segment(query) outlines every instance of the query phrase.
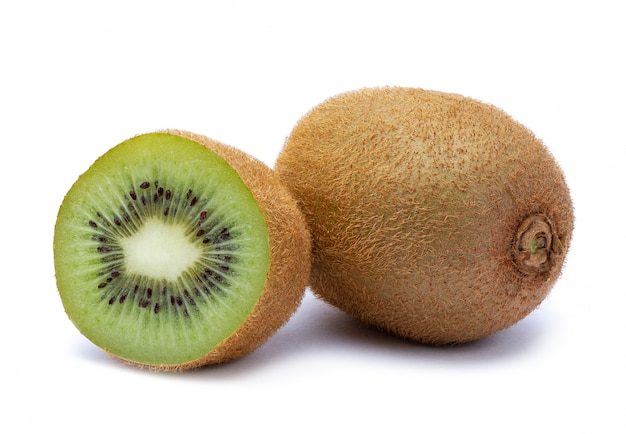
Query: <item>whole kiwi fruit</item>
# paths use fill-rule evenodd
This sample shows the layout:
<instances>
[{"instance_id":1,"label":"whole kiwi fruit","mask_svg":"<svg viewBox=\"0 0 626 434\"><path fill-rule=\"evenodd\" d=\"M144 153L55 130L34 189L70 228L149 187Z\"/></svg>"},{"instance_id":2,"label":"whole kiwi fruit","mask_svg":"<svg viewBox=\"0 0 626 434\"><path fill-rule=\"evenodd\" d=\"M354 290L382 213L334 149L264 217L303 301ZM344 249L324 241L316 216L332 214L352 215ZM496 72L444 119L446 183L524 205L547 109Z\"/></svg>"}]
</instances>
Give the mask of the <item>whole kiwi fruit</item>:
<instances>
[{"instance_id":1,"label":"whole kiwi fruit","mask_svg":"<svg viewBox=\"0 0 626 434\"><path fill-rule=\"evenodd\" d=\"M114 147L99 158L72 186L60 207L54 233L54 261L57 285L67 316L86 337L112 355L134 364L160 370L181 370L237 359L257 348L285 323L298 306L304 293L310 270L310 236L303 217L295 201L270 168L245 153L200 135L179 131L165 131L137 136Z\"/></svg>"},{"instance_id":2,"label":"whole kiwi fruit","mask_svg":"<svg viewBox=\"0 0 626 434\"><path fill-rule=\"evenodd\" d=\"M543 143L528 130L498 108L460 95L405 87L365 88L329 98L300 119L287 139L274 168L298 201L312 233L312 255L311 290L324 300L363 321L391 333L424 343L442 344L470 342L511 326L534 310L548 294L560 274L573 232L573 206L563 173Z\"/></svg>"}]
</instances>

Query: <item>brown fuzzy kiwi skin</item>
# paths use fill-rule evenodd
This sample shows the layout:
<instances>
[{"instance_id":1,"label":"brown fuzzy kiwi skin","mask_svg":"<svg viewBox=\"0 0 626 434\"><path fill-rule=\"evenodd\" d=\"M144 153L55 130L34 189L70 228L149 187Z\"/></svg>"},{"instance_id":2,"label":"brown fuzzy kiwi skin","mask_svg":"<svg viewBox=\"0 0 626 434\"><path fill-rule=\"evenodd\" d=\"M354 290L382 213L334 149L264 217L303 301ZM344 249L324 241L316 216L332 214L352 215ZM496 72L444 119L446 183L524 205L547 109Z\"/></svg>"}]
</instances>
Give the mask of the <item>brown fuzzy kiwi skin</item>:
<instances>
[{"instance_id":1,"label":"brown fuzzy kiwi skin","mask_svg":"<svg viewBox=\"0 0 626 434\"><path fill-rule=\"evenodd\" d=\"M203 357L186 363L173 365L148 365L151 370L178 371L193 369L208 365L217 364L241 358L261 346L281 327L285 324L300 305L309 277L311 264L310 259L311 242L310 235L303 216L292 196L273 171L262 162L239 150L201 135L179 130L167 130L159 132L180 136L201 144L215 152L235 170L256 199L267 222L270 248L270 264L264 289L253 310L245 321L234 333ZM131 364L137 363L126 360Z\"/></svg>"},{"instance_id":2,"label":"brown fuzzy kiwi skin","mask_svg":"<svg viewBox=\"0 0 626 434\"><path fill-rule=\"evenodd\" d=\"M560 274L572 235L574 218L572 200L561 169L541 141L499 108L459 95L413 88L389 87L355 90L330 98L301 118L288 138L275 166L276 173L299 201L313 237L311 289L318 296L360 320L405 338L429 344L447 344L473 341L513 325L536 308L548 294Z\"/></svg>"}]
</instances>

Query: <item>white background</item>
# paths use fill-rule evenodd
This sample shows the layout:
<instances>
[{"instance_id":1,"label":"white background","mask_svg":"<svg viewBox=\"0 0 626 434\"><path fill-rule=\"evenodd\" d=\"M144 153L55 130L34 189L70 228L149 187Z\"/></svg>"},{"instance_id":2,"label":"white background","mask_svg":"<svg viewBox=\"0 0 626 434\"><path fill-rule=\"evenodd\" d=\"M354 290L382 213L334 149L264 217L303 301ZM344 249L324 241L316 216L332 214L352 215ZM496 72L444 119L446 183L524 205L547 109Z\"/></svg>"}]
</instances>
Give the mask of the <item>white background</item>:
<instances>
[{"instance_id":1,"label":"white background","mask_svg":"<svg viewBox=\"0 0 626 434\"><path fill-rule=\"evenodd\" d=\"M624 223L626 88L624 11L619 1L310 1L62 1L0 0L0 433L184 432L461 433L626 433L626 304ZM576 207L576 230L563 275L540 308L511 328L476 343L450 348L434 348L404 342L364 327L308 294L293 319L259 350L237 362L192 372L161 374L126 366L112 359L81 336L65 316L54 282L52 239L56 212L66 192L81 172L110 147L136 134L164 128L187 129L243 149L272 166L294 123L314 105L335 94L364 86L403 85L464 94L499 106L535 132L555 155L566 175Z\"/></svg>"}]
</instances>

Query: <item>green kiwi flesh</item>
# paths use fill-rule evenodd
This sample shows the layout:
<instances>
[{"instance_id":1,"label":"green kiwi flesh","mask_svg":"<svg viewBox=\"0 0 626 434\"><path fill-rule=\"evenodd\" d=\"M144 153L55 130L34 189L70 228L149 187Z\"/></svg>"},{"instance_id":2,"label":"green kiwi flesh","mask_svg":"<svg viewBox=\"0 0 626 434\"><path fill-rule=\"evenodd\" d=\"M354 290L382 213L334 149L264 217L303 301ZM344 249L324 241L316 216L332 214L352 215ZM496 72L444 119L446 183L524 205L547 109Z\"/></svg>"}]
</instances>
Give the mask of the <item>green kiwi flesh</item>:
<instances>
[{"instance_id":1,"label":"green kiwi flesh","mask_svg":"<svg viewBox=\"0 0 626 434\"><path fill-rule=\"evenodd\" d=\"M301 118L289 136L275 166L275 171L299 202L313 237L311 284L312 292L358 319L399 336L426 343L443 344L472 341L509 327L533 311L545 298L559 276L571 241L574 219L572 202L564 176L550 152L530 131L496 107L459 95L413 88L391 87L355 90L327 99Z\"/></svg>"},{"instance_id":2,"label":"green kiwi flesh","mask_svg":"<svg viewBox=\"0 0 626 434\"><path fill-rule=\"evenodd\" d=\"M111 354L133 363L164 368L192 366L237 331L254 309L265 287L270 261L270 245L266 219L254 196L235 170L215 152L194 141L176 134L152 133L135 137L118 145L99 158L71 187L59 209L54 238L54 257L57 285L67 315L85 336Z\"/></svg>"}]
</instances>

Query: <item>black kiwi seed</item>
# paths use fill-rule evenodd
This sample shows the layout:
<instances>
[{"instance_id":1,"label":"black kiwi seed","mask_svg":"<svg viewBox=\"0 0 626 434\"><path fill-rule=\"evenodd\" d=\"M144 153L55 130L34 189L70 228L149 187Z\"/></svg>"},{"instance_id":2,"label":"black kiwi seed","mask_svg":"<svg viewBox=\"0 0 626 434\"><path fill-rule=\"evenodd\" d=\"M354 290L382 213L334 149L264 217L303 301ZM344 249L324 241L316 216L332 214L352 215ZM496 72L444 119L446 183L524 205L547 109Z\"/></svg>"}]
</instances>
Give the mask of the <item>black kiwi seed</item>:
<instances>
[{"instance_id":1,"label":"black kiwi seed","mask_svg":"<svg viewBox=\"0 0 626 434\"><path fill-rule=\"evenodd\" d=\"M229 240L231 236L227 228L223 228L220 234L220 239L223 240Z\"/></svg>"}]
</instances>

